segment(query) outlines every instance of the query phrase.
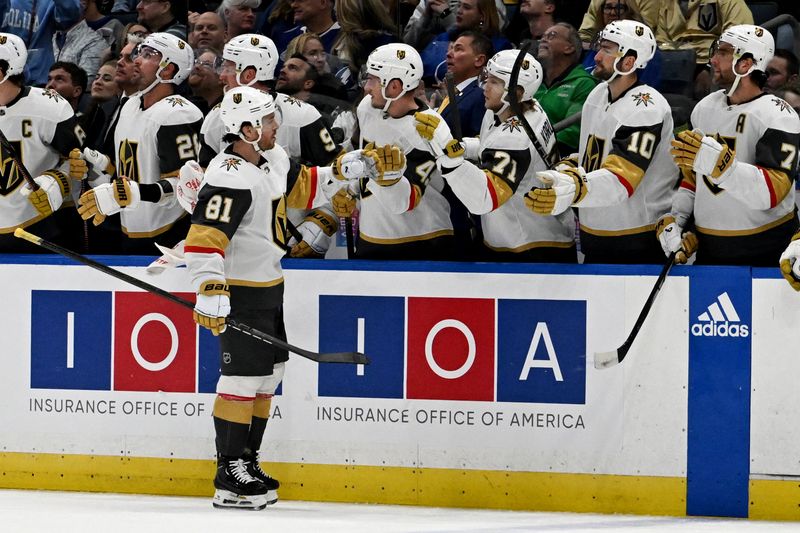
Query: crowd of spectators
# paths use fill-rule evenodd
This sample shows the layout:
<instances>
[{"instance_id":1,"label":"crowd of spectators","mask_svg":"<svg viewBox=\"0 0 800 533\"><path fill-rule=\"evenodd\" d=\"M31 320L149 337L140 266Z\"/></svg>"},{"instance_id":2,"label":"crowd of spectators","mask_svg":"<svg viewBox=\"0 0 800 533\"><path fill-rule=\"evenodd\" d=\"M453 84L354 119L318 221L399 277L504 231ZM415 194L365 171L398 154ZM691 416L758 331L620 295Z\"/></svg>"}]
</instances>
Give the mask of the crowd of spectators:
<instances>
[{"instance_id":1,"label":"crowd of spectators","mask_svg":"<svg viewBox=\"0 0 800 533\"><path fill-rule=\"evenodd\" d=\"M275 73L276 90L311 104L321 112L338 146L356 149L353 113L363 95L364 67L370 52L384 44L403 41L419 51L424 63L424 78L416 95L451 124L457 110L464 137L478 135L485 110L480 76L488 60L498 51L526 47L543 66L543 80L535 96L556 129L559 150L564 156L577 151L581 123L573 119L598 81L592 74L598 32L612 20L631 19L648 24L657 38L658 50L638 79L662 91L673 106L676 130L687 126L686 119L697 101L715 89L708 67L710 47L725 28L738 24L763 24L778 37L778 29L755 19L747 0L522 0L518 3L506 0L231 0L138 0L0 0L3 17L0 31L19 35L28 47L26 83L55 90L69 101L87 134L85 145L103 151L119 108L139 87L130 54L148 33L167 32L186 40L195 52L194 70L178 91L206 113L222 100L224 83L220 79L223 45L235 36L254 33L271 37L281 57ZM792 106L800 109L800 80L796 45L800 38L789 20L789 38L777 38L775 55L767 69L766 90L784 98ZM692 54L690 68L682 70L689 87L670 97L676 50ZM452 72L459 97L456 109L446 97L444 78ZM773 2L775 15L797 15L795 2Z\"/></svg>"}]
</instances>

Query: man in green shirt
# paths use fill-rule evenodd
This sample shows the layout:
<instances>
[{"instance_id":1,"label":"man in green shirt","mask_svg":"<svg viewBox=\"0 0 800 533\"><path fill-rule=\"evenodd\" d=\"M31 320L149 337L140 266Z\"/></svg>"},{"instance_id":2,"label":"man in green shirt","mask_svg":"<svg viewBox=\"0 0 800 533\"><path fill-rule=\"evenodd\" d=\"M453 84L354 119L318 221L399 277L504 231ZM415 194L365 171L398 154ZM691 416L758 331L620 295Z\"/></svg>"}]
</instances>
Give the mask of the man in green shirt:
<instances>
[{"instance_id":1,"label":"man in green shirt","mask_svg":"<svg viewBox=\"0 0 800 533\"><path fill-rule=\"evenodd\" d=\"M581 111L585 99L597 83L596 79L586 72L580 62L582 47L578 31L569 23L556 23L545 32L540 41L538 52L538 58L544 69L544 80L534 97L540 104L554 125L563 120ZM578 151L580 124L576 123L571 126L558 132L557 137L560 153L565 156Z\"/></svg>"}]
</instances>

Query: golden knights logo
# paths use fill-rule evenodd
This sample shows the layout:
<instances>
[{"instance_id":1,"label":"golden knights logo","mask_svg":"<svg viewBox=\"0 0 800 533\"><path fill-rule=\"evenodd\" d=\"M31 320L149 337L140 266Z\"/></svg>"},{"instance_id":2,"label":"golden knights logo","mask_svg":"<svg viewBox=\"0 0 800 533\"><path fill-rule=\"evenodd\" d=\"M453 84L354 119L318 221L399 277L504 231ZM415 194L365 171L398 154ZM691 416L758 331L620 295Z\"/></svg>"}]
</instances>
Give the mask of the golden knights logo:
<instances>
[{"instance_id":1,"label":"golden knights logo","mask_svg":"<svg viewBox=\"0 0 800 533\"><path fill-rule=\"evenodd\" d=\"M232 98L234 103L239 104L242 102L242 94L240 93L235 93Z\"/></svg>"},{"instance_id":2,"label":"golden knights logo","mask_svg":"<svg viewBox=\"0 0 800 533\"><path fill-rule=\"evenodd\" d=\"M637 108L642 103L646 108L649 104L653 103L653 99L650 93L644 93L640 92L640 93L633 95L632 96L636 103Z\"/></svg>"},{"instance_id":3,"label":"golden knights logo","mask_svg":"<svg viewBox=\"0 0 800 533\"><path fill-rule=\"evenodd\" d=\"M51 99L58 101L62 98L61 95L54 90L52 89L45 89L44 91L44 95Z\"/></svg>"},{"instance_id":4,"label":"golden knights logo","mask_svg":"<svg viewBox=\"0 0 800 533\"><path fill-rule=\"evenodd\" d=\"M773 103L780 108L780 111L786 111L790 113L791 114L790 108L789 104L782 99L776 97L772 99Z\"/></svg>"},{"instance_id":5,"label":"golden knights logo","mask_svg":"<svg viewBox=\"0 0 800 533\"><path fill-rule=\"evenodd\" d=\"M178 45L179 49L183 50L184 49L186 45L184 41L180 40L178 40Z\"/></svg>"},{"instance_id":6,"label":"golden knights logo","mask_svg":"<svg viewBox=\"0 0 800 533\"><path fill-rule=\"evenodd\" d=\"M644 35L644 28L641 26L637 25L635 29L635 34L640 37Z\"/></svg>"},{"instance_id":7,"label":"golden knights logo","mask_svg":"<svg viewBox=\"0 0 800 533\"><path fill-rule=\"evenodd\" d=\"M7 36L3 35L1 36L0 37L0 45L5 45L7 41Z\"/></svg>"},{"instance_id":8,"label":"golden knights logo","mask_svg":"<svg viewBox=\"0 0 800 533\"><path fill-rule=\"evenodd\" d=\"M183 107L186 105L186 101L179 97L178 97L172 96L174 97L168 97L164 100L168 103L173 107Z\"/></svg>"},{"instance_id":9,"label":"golden knights logo","mask_svg":"<svg viewBox=\"0 0 800 533\"><path fill-rule=\"evenodd\" d=\"M512 117L503 123L502 127L502 131L508 131L512 132L521 131L521 123L517 117Z\"/></svg>"},{"instance_id":10,"label":"golden knights logo","mask_svg":"<svg viewBox=\"0 0 800 533\"><path fill-rule=\"evenodd\" d=\"M273 200L272 204L273 218L272 224L273 228L273 236L275 244L286 250L288 247L289 236L288 227L288 220L286 210L286 200L285 196L281 196L279 199Z\"/></svg>"},{"instance_id":11,"label":"golden knights logo","mask_svg":"<svg viewBox=\"0 0 800 533\"><path fill-rule=\"evenodd\" d=\"M21 185L24 179L13 158L12 153L4 149L0 145L0 195L5 196L11 193ZM22 152L22 145L21 141L9 141L15 153L21 156Z\"/></svg>"},{"instance_id":12,"label":"golden knights logo","mask_svg":"<svg viewBox=\"0 0 800 533\"><path fill-rule=\"evenodd\" d=\"M760 27L756 27L754 31L756 36L758 37L762 37L763 36L763 32L764 30Z\"/></svg>"},{"instance_id":13,"label":"golden knights logo","mask_svg":"<svg viewBox=\"0 0 800 533\"><path fill-rule=\"evenodd\" d=\"M138 153L138 142L124 139L120 145L119 150L117 168L117 172L119 176L124 176L132 181L139 182Z\"/></svg>"},{"instance_id":14,"label":"golden knights logo","mask_svg":"<svg viewBox=\"0 0 800 533\"><path fill-rule=\"evenodd\" d=\"M226 171L230 171L231 169L238 170L242 160L237 158L228 158L223 161L220 168L225 167Z\"/></svg>"},{"instance_id":15,"label":"golden knights logo","mask_svg":"<svg viewBox=\"0 0 800 533\"><path fill-rule=\"evenodd\" d=\"M529 60L526 59L522 61L521 68L524 70L528 70L530 66L530 64Z\"/></svg>"},{"instance_id":16,"label":"golden knights logo","mask_svg":"<svg viewBox=\"0 0 800 533\"><path fill-rule=\"evenodd\" d=\"M605 145L605 139L590 135L587 141L584 156L581 164L587 173L599 169L603 161Z\"/></svg>"},{"instance_id":17,"label":"golden knights logo","mask_svg":"<svg viewBox=\"0 0 800 533\"><path fill-rule=\"evenodd\" d=\"M397 50L396 53L398 59L404 59L406 54L405 50Z\"/></svg>"},{"instance_id":18,"label":"golden knights logo","mask_svg":"<svg viewBox=\"0 0 800 533\"><path fill-rule=\"evenodd\" d=\"M256 46L258 46L260 41L258 37L251 37L250 41L251 45Z\"/></svg>"}]
</instances>

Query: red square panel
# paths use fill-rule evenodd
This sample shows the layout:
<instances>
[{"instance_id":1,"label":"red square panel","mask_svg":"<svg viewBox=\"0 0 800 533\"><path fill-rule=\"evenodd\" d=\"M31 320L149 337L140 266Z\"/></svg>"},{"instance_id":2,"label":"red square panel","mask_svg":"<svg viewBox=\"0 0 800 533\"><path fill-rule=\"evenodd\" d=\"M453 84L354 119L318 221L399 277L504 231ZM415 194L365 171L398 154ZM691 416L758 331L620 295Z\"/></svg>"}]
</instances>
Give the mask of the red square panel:
<instances>
[{"instance_id":1,"label":"red square panel","mask_svg":"<svg viewBox=\"0 0 800 533\"><path fill-rule=\"evenodd\" d=\"M493 299L421 298L408 297L407 397L411 399L463 400L494 401L494 344L495 304Z\"/></svg>"},{"instance_id":2,"label":"red square panel","mask_svg":"<svg viewBox=\"0 0 800 533\"><path fill-rule=\"evenodd\" d=\"M115 317L114 326L114 378L113 389L120 391L143 391L196 392L196 327L190 310L152 294L139 292L116 292L114 306ZM186 299L194 299L194 294L179 294Z\"/></svg>"}]
</instances>

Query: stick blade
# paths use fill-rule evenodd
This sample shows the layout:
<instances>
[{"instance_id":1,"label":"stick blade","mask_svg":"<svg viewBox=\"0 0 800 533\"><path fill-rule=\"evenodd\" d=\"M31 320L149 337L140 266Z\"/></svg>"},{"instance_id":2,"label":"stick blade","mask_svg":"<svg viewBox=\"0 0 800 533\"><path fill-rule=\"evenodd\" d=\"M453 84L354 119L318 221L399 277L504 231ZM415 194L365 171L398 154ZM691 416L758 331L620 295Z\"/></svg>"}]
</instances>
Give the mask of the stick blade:
<instances>
[{"instance_id":1,"label":"stick blade","mask_svg":"<svg viewBox=\"0 0 800 533\"><path fill-rule=\"evenodd\" d=\"M370 360L365 354L358 352L335 352L331 353L320 353L316 358L317 362L324 363L334 363L357 364L367 365L370 364Z\"/></svg>"},{"instance_id":2,"label":"stick blade","mask_svg":"<svg viewBox=\"0 0 800 533\"><path fill-rule=\"evenodd\" d=\"M603 352L595 352L594 359L594 367L597 369L602 369L609 368L616 365L621 362L622 358L618 349L613 351Z\"/></svg>"}]
</instances>

